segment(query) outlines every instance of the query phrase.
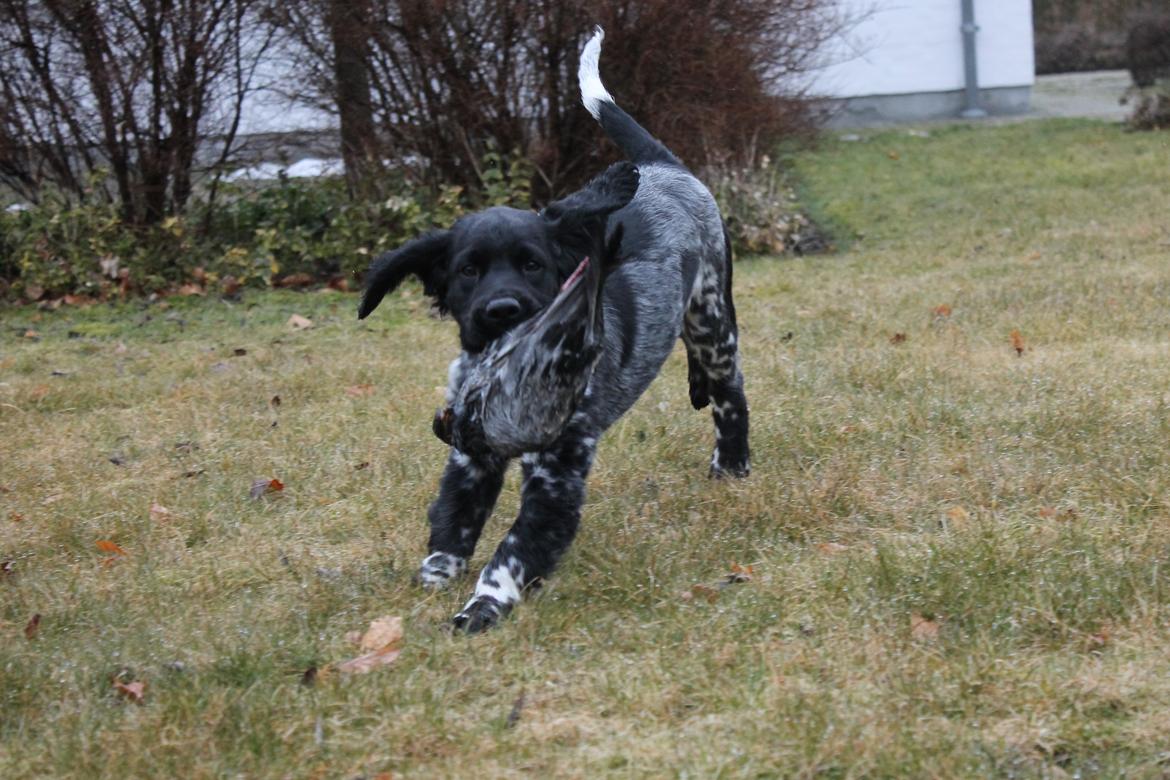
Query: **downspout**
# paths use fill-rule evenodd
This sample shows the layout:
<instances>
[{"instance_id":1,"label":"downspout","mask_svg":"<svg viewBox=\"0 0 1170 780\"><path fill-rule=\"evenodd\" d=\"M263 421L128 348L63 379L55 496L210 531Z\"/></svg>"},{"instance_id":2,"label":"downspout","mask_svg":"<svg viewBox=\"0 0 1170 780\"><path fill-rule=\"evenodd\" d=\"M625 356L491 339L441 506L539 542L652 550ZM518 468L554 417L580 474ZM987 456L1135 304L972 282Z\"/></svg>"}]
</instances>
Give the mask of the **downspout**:
<instances>
[{"instance_id":1,"label":"downspout","mask_svg":"<svg viewBox=\"0 0 1170 780\"><path fill-rule=\"evenodd\" d=\"M987 116L987 112L979 106L979 92L977 72L976 42L975 37L978 30L974 16L974 0L961 0L962 14L962 23L961 28L963 39L964 67L965 71L965 106L959 115L964 118L982 118Z\"/></svg>"}]
</instances>

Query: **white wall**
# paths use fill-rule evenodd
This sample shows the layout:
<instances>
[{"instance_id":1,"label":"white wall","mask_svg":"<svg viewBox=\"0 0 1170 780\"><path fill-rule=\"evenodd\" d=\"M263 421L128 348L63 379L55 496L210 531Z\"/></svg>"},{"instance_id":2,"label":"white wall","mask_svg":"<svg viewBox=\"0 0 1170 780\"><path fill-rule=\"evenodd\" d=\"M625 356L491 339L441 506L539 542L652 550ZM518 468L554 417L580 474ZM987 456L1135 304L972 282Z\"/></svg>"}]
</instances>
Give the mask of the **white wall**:
<instances>
[{"instance_id":1,"label":"white wall","mask_svg":"<svg viewBox=\"0 0 1170 780\"><path fill-rule=\"evenodd\" d=\"M829 64L814 77L814 91L834 98L950 91L964 87L961 22L961 0L840 0L841 7L861 20L824 57ZM1031 0L974 0L977 33L978 79L981 88L1030 86L1034 79Z\"/></svg>"}]
</instances>

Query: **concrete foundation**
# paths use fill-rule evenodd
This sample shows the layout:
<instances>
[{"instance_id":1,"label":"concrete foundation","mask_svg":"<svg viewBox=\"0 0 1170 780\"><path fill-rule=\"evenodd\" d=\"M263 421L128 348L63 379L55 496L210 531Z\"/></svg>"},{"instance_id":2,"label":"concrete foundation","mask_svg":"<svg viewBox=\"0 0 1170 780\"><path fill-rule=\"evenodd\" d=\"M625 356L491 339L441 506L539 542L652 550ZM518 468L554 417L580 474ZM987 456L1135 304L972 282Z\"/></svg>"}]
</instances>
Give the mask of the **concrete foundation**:
<instances>
[{"instance_id":1,"label":"concrete foundation","mask_svg":"<svg viewBox=\"0 0 1170 780\"><path fill-rule=\"evenodd\" d=\"M964 90L890 95L877 95L829 100L832 113L828 126L836 128L878 126L959 118L965 107ZM1028 113L1031 107L1031 86L988 88L980 89L980 106L990 116L1014 116Z\"/></svg>"}]
</instances>

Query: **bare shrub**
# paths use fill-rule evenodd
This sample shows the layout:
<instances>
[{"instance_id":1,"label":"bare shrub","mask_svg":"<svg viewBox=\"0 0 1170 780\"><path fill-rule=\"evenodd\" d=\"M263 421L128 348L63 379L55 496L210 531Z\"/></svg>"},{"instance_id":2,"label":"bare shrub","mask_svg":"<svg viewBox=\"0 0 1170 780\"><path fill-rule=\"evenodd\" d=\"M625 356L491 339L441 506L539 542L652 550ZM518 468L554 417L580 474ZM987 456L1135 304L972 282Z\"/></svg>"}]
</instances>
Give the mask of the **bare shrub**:
<instances>
[{"instance_id":1,"label":"bare shrub","mask_svg":"<svg viewBox=\"0 0 1170 780\"><path fill-rule=\"evenodd\" d=\"M779 138L807 133L818 119L800 78L813 66L820 46L844 23L833 0L602 0L588 4L571 0L447 0L370 0L373 23L369 25L367 72L380 153L410 168L415 181L432 187L443 181L479 191L484 183L484 155L496 155L505 171L516 156L526 157L535 167L534 197L541 200L579 184L604 161L598 153L598 131L578 102L576 78L579 50L595 23L608 31L602 70L624 107L695 167L726 157L743 160L748 149L765 147ZM299 41L304 55L304 99L329 107L341 93L335 51L329 39L329 0L303 0L283 6L283 24Z\"/></svg>"},{"instance_id":2,"label":"bare shrub","mask_svg":"<svg viewBox=\"0 0 1170 780\"><path fill-rule=\"evenodd\" d=\"M258 63L271 39L261 18L262 0L0 0L0 180L27 199L37 201L47 185L78 201L95 199L118 204L123 221L136 225L151 225L182 209L193 192L196 157L205 135L216 134L222 160L232 150L243 104Z\"/></svg>"}]
</instances>

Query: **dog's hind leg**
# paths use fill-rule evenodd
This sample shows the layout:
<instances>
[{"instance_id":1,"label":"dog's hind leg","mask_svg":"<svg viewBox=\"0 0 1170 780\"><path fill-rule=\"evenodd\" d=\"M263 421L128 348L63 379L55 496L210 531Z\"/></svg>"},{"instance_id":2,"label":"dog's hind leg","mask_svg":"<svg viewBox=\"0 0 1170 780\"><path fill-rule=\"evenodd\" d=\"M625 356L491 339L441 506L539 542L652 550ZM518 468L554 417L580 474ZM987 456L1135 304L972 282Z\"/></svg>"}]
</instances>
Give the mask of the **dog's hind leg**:
<instances>
[{"instance_id":1,"label":"dog's hind leg","mask_svg":"<svg viewBox=\"0 0 1170 780\"><path fill-rule=\"evenodd\" d=\"M578 528L585 496L586 480L595 452L598 433L587 424L586 415L579 412L566 430L551 447L542 452L526 454L521 459L523 478L521 505L518 517L480 576L472 597L454 619L455 626L473 634L492 626L516 605L525 591L536 587L549 576L575 536Z\"/></svg>"},{"instance_id":2,"label":"dog's hind leg","mask_svg":"<svg viewBox=\"0 0 1170 780\"><path fill-rule=\"evenodd\" d=\"M738 351L738 333L731 287L730 248L725 242L723 256L705 257L701 263L684 318L683 337L687 351L691 402L698 410L711 403L715 429L716 444L710 467L711 477L744 477L750 473L748 409Z\"/></svg>"}]
</instances>

